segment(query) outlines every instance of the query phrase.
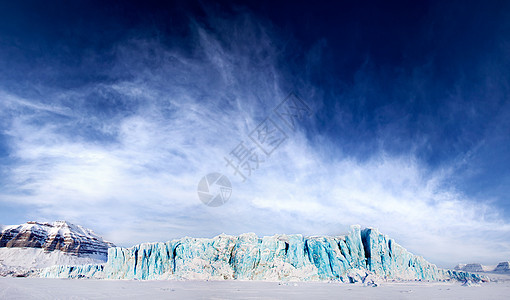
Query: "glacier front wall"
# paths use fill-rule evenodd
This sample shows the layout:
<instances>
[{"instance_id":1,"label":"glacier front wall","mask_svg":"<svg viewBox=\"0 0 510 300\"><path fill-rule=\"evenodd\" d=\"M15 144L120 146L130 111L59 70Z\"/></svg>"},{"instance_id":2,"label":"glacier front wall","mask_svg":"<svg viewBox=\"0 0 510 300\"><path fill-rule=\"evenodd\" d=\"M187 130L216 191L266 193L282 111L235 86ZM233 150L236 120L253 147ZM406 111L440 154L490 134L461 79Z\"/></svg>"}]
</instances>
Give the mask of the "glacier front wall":
<instances>
[{"instance_id":1,"label":"glacier front wall","mask_svg":"<svg viewBox=\"0 0 510 300\"><path fill-rule=\"evenodd\" d=\"M486 279L482 276L470 273L442 270L418 256L412 254L389 238L374 229L368 228L363 230L356 224L346 236L326 237L304 237L300 235L278 235L260 238L252 233L235 236L222 235L209 239L188 237L164 243L145 243L129 248L114 247L108 250L108 262L104 265L54 266L42 270L41 276L55 278L79 278L136 279L200 279L223 280L231 279L250 280L293 280L298 281L321 280L335 280L352 283L362 281L371 274L384 279L409 280L422 280L469 279L477 281Z\"/></svg>"}]
</instances>

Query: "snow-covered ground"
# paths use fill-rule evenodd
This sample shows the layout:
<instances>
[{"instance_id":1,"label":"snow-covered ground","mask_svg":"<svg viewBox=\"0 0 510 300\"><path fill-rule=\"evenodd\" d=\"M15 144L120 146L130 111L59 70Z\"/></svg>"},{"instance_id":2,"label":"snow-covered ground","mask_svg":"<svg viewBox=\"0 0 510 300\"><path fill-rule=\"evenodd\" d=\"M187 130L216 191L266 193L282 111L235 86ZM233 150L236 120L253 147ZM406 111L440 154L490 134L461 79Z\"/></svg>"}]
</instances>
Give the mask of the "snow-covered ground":
<instances>
[{"instance_id":1,"label":"snow-covered ground","mask_svg":"<svg viewBox=\"0 0 510 300\"><path fill-rule=\"evenodd\" d=\"M104 257L98 255L78 256L66 253L58 250L48 251L38 248L0 248L0 276L13 272L19 274L32 270L46 267L54 265L68 265L91 264L104 263Z\"/></svg>"},{"instance_id":2,"label":"snow-covered ground","mask_svg":"<svg viewBox=\"0 0 510 300\"><path fill-rule=\"evenodd\" d=\"M284 283L253 281L168 281L106 280L81 280L34 278L14 278L10 277L0 278L0 299L133 299L150 297L156 299L171 298L186 299L304 299L344 298L349 299L499 299L507 299L510 294L510 275L494 275L493 279L499 280L479 285L467 286L459 282L384 282L378 286L374 287L351 284L315 282Z\"/></svg>"}]
</instances>

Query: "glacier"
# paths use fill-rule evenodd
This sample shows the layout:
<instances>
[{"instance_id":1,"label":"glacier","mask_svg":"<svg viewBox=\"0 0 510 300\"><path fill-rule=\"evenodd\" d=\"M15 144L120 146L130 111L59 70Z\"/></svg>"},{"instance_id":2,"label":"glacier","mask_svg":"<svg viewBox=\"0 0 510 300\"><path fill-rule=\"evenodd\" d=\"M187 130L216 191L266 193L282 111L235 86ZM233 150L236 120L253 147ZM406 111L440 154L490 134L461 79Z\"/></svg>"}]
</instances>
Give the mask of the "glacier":
<instances>
[{"instance_id":1,"label":"glacier","mask_svg":"<svg viewBox=\"0 0 510 300\"><path fill-rule=\"evenodd\" d=\"M339 281L349 283L366 282L368 278L376 278L384 280L420 280L424 281L457 280L488 281L487 276L461 271L443 270L428 262L424 258L414 255L387 236L372 228L361 229L360 225L352 225L348 234L341 236L317 236L305 237L299 234L266 236L261 238L253 233L232 236L223 234L210 239L188 237L163 243L144 243L129 248L115 247L109 248L107 263L98 265L52 266L41 270L40 276L48 278L93 278L116 279L137 279L141 280L160 279L234 280L308 281Z\"/></svg>"}]
</instances>

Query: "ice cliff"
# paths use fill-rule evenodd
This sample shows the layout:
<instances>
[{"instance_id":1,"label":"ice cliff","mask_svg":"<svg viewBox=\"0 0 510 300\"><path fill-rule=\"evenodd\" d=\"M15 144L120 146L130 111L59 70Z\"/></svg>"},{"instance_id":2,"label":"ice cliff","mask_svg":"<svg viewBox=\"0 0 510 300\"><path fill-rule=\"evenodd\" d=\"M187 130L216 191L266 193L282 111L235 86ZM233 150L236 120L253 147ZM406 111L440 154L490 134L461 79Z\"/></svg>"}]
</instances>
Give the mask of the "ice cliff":
<instances>
[{"instance_id":1,"label":"ice cliff","mask_svg":"<svg viewBox=\"0 0 510 300\"><path fill-rule=\"evenodd\" d=\"M454 279L463 280L486 281L485 276L459 271L452 271L439 269L421 257L413 255L393 240L371 228L361 230L360 226L354 225L347 235L331 237L322 236L304 237L300 235L278 235L260 238L251 233L238 236L220 235L211 239L188 237L164 243L145 243L129 248L113 247L108 250L108 262L103 265L57 266L42 269L41 277L64 278L78 278L85 277L115 279L200 279L223 280L231 279L250 280L294 280L298 281L319 280L333 280L345 282L365 282L368 277L376 277L382 279L409 280L428 280L432 281Z\"/></svg>"}]
</instances>

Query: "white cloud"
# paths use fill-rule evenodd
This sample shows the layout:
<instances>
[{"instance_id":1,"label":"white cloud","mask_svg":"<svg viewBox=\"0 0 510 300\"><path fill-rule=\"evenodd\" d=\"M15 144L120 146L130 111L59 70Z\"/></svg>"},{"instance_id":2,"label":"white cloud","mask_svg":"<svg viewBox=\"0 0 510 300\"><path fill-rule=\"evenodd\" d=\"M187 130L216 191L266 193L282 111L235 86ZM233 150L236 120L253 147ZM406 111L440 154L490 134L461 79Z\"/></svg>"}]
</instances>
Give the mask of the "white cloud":
<instances>
[{"instance_id":1,"label":"white cloud","mask_svg":"<svg viewBox=\"0 0 510 300\"><path fill-rule=\"evenodd\" d=\"M261 28L248 22L246 44L237 45L227 31L221 38L200 28L196 30L199 46L195 55L185 55L149 40L133 40L118 46L119 57L111 73L129 73L132 79L110 83L93 84L70 91L48 91L48 97L56 100L49 106L36 99L24 99L2 92L2 116L10 121L5 133L10 137L11 156L15 162L8 173L10 189L0 193L2 201L31 204L35 207L27 216L40 219L66 219L93 228L115 242L124 245L146 241L163 240L185 236L211 236L224 232L234 234L251 231L261 234L287 233L322 234L339 234L347 231L349 224L378 227L404 246L434 262L443 263L477 260L487 263L505 259L510 255L508 240L509 225L500 218L495 208L467 198L448 184L447 172L432 172L415 160L411 152L408 157L393 157L376 152L370 160L360 162L322 144L313 142L298 131L256 170L248 182L241 184L225 165L223 158L256 126L287 93L275 67L276 51ZM197 199L196 186L202 176L213 170L227 174L234 184L233 198L221 208L207 208ZM97 91L116 93L125 103L135 104L128 113L102 117L82 108ZM105 141L79 133L83 123L111 137ZM149 49L160 63L155 69L146 67ZM320 101L317 91L313 90L314 101ZM53 118L54 114L66 116L63 120ZM329 137L315 137L319 141Z\"/></svg>"}]
</instances>

